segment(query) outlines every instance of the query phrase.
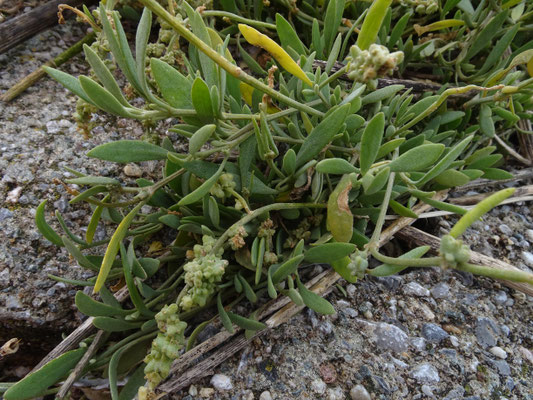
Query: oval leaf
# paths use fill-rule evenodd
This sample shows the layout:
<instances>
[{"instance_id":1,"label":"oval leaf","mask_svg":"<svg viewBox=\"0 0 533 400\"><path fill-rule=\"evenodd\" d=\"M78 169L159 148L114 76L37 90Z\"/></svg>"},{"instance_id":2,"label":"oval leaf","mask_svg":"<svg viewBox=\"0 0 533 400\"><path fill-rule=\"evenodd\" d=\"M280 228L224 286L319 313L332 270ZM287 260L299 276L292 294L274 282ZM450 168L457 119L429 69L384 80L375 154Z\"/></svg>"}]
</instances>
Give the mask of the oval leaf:
<instances>
[{"instance_id":1,"label":"oval leaf","mask_svg":"<svg viewBox=\"0 0 533 400\"><path fill-rule=\"evenodd\" d=\"M88 156L102 160L110 161L120 163L124 163L146 161L166 159L168 151L162 147L146 142L138 140L121 140L100 145L91 150L87 154Z\"/></svg>"}]
</instances>

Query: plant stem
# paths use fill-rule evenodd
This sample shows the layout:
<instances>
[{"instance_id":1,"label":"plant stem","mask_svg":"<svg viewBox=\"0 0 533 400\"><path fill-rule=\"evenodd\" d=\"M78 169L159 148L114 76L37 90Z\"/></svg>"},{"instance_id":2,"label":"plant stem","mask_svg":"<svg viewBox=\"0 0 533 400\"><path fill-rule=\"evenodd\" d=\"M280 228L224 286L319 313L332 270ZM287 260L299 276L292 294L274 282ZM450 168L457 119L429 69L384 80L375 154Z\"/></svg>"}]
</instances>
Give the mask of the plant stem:
<instances>
[{"instance_id":1,"label":"plant stem","mask_svg":"<svg viewBox=\"0 0 533 400\"><path fill-rule=\"evenodd\" d=\"M533 285L533 274L524 271L512 270L507 270L492 268L485 266L476 265L467 263L457 266L458 270L469 272L475 275L480 275L492 278L494 279L505 280L516 282L524 282Z\"/></svg>"},{"instance_id":2,"label":"plant stem","mask_svg":"<svg viewBox=\"0 0 533 400\"><path fill-rule=\"evenodd\" d=\"M391 195L395 177L395 173L393 171L389 176L389 180L384 197L379 216L374 229L373 234L371 238L369 243L367 244L368 248L374 248L378 244L381 233L385 219Z\"/></svg>"},{"instance_id":3,"label":"plant stem","mask_svg":"<svg viewBox=\"0 0 533 400\"><path fill-rule=\"evenodd\" d=\"M201 16L207 17L211 16L218 17L227 18L233 21L235 21L249 25L266 28L272 30L276 31L276 26L277 25L261 21L245 18L241 16L228 12L216 10L207 10L201 12Z\"/></svg>"},{"instance_id":4,"label":"plant stem","mask_svg":"<svg viewBox=\"0 0 533 400\"><path fill-rule=\"evenodd\" d=\"M440 266L442 259L441 257L417 258L398 258L386 256L382 254L375 248L370 248L370 252L372 256L381 262L386 264L390 264L399 266L412 267Z\"/></svg>"},{"instance_id":5,"label":"plant stem","mask_svg":"<svg viewBox=\"0 0 533 400\"><path fill-rule=\"evenodd\" d=\"M229 237L230 231L234 231L240 226L242 226L263 214L271 211L291 209L308 208L326 208L326 204L318 203L275 203L257 209L242 218L225 231L223 235L218 239L213 248L211 252L216 253L218 249L220 249Z\"/></svg>"},{"instance_id":6,"label":"plant stem","mask_svg":"<svg viewBox=\"0 0 533 400\"><path fill-rule=\"evenodd\" d=\"M312 115L323 116L322 112L312 108L278 92L262 82L248 74L211 48L189 30L177 19L173 16L154 0L140 0L142 4L148 8L170 25L177 32L188 41L209 57L221 67L233 76L260 91L279 101L297 109Z\"/></svg>"}]
</instances>

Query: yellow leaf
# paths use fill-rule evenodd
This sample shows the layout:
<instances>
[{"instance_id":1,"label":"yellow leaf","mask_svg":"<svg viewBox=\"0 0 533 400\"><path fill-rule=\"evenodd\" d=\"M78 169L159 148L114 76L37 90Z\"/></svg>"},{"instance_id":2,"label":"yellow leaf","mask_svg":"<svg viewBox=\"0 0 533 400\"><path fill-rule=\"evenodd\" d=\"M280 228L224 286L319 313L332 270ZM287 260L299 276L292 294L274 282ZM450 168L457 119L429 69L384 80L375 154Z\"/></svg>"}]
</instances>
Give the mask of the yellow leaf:
<instances>
[{"instance_id":1,"label":"yellow leaf","mask_svg":"<svg viewBox=\"0 0 533 400\"><path fill-rule=\"evenodd\" d=\"M248 43L262 48L272 55L281 66L290 73L300 79L307 84L312 87L313 83L307 76L297 63L292 59L286 51L273 40L258 31L252 27L242 24L238 25L240 31Z\"/></svg>"},{"instance_id":2,"label":"yellow leaf","mask_svg":"<svg viewBox=\"0 0 533 400\"><path fill-rule=\"evenodd\" d=\"M240 82L239 86L241 94L243 98L247 105L252 106L252 97L254 89L253 87L243 82ZM269 104L267 107L267 112L268 114L272 114L281 111L276 107L274 106Z\"/></svg>"},{"instance_id":3,"label":"yellow leaf","mask_svg":"<svg viewBox=\"0 0 533 400\"><path fill-rule=\"evenodd\" d=\"M352 186L349 175L344 175L333 192L329 196L327 208L327 228L331 233L336 242L348 242L351 240L353 232L353 216L348 204L348 196Z\"/></svg>"},{"instance_id":4,"label":"yellow leaf","mask_svg":"<svg viewBox=\"0 0 533 400\"><path fill-rule=\"evenodd\" d=\"M530 76L531 77L533 77L533 57L531 57L527 64L527 69Z\"/></svg>"},{"instance_id":5,"label":"yellow leaf","mask_svg":"<svg viewBox=\"0 0 533 400\"><path fill-rule=\"evenodd\" d=\"M464 25L464 21L460 20L452 19L448 19L450 20L445 20L436 22L425 26L422 26L417 24L413 25L415 30L419 36L427 32L435 31L447 28L453 27L460 26Z\"/></svg>"}]
</instances>

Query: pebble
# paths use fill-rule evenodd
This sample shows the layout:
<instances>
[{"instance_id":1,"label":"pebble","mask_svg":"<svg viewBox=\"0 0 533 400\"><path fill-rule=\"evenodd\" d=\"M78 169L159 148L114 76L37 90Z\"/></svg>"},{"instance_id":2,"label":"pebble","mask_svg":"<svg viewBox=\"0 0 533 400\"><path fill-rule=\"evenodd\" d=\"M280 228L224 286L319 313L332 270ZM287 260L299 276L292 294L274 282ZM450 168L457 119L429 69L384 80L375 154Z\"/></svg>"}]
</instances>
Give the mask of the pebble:
<instances>
[{"instance_id":1,"label":"pebble","mask_svg":"<svg viewBox=\"0 0 533 400\"><path fill-rule=\"evenodd\" d=\"M231 380L228 376L221 374L215 374L211 379L210 383L215 389L220 390L231 390L233 387Z\"/></svg>"},{"instance_id":2,"label":"pebble","mask_svg":"<svg viewBox=\"0 0 533 400\"><path fill-rule=\"evenodd\" d=\"M189 387L188 394L192 396L197 396L198 394L198 390L195 385L192 385Z\"/></svg>"},{"instance_id":3,"label":"pebble","mask_svg":"<svg viewBox=\"0 0 533 400\"><path fill-rule=\"evenodd\" d=\"M507 358L507 354L505 350L498 346L495 346L489 349L490 353L491 353L495 356L501 359L505 359Z\"/></svg>"},{"instance_id":4,"label":"pebble","mask_svg":"<svg viewBox=\"0 0 533 400\"><path fill-rule=\"evenodd\" d=\"M526 348L522 346L519 347L519 352L521 353L522 357L529 361L529 363L533 365L533 353L529 350Z\"/></svg>"},{"instance_id":5,"label":"pebble","mask_svg":"<svg viewBox=\"0 0 533 400\"><path fill-rule=\"evenodd\" d=\"M260 394L259 400L272 400L272 396L269 391L265 391Z\"/></svg>"},{"instance_id":6,"label":"pebble","mask_svg":"<svg viewBox=\"0 0 533 400\"><path fill-rule=\"evenodd\" d=\"M500 224L498 228L501 233L509 237L510 237L513 235L513 231L512 230L508 225L504 224Z\"/></svg>"},{"instance_id":7,"label":"pebble","mask_svg":"<svg viewBox=\"0 0 533 400\"><path fill-rule=\"evenodd\" d=\"M0 211L0 222L1 222L5 220L13 217L13 214L9 209L5 208L1 208Z\"/></svg>"},{"instance_id":8,"label":"pebble","mask_svg":"<svg viewBox=\"0 0 533 400\"><path fill-rule=\"evenodd\" d=\"M376 339L376 345L379 349L387 351L388 350L401 353L407 350L409 337L404 331L394 325L389 324L385 323L379 323L377 327L374 332Z\"/></svg>"},{"instance_id":9,"label":"pebble","mask_svg":"<svg viewBox=\"0 0 533 400\"><path fill-rule=\"evenodd\" d=\"M433 389L428 385L425 384L421 386L421 391L427 396L431 398L435 397L434 396L433 391Z\"/></svg>"},{"instance_id":10,"label":"pebble","mask_svg":"<svg viewBox=\"0 0 533 400\"><path fill-rule=\"evenodd\" d=\"M358 384L350 389L350 396L351 400L371 400L371 396L370 395L364 386L360 384Z\"/></svg>"},{"instance_id":11,"label":"pebble","mask_svg":"<svg viewBox=\"0 0 533 400\"><path fill-rule=\"evenodd\" d=\"M440 380L439 374L436 368L432 365L428 363L424 363L417 366L410 372L409 376L414 379L418 382L422 384L426 384L435 383L439 382Z\"/></svg>"},{"instance_id":12,"label":"pebble","mask_svg":"<svg viewBox=\"0 0 533 400\"><path fill-rule=\"evenodd\" d=\"M511 374L510 366L509 365L506 361L502 360L492 361L493 366L497 369L498 373L503 376L510 376Z\"/></svg>"},{"instance_id":13,"label":"pebble","mask_svg":"<svg viewBox=\"0 0 533 400\"><path fill-rule=\"evenodd\" d=\"M343 310L344 314L351 318L356 318L358 316L358 312L354 309L350 307L348 307Z\"/></svg>"},{"instance_id":14,"label":"pebble","mask_svg":"<svg viewBox=\"0 0 533 400\"><path fill-rule=\"evenodd\" d=\"M497 324L492 320L488 318L478 318L475 329L475 335L478 342L482 347L494 347L497 343L497 337L500 333L500 330Z\"/></svg>"},{"instance_id":15,"label":"pebble","mask_svg":"<svg viewBox=\"0 0 533 400\"><path fill-rule=\"evenodd\" d=\"M205 398L212 398L213 395L214 397L215 390L212 388L201 388L199 392L200 397Z\"/></svg>"},{"instance_id":16,"label":"pebble","mask_svg":"<svg viewBox=\"0 0 533 400\"><path fill-rule=\"evenodd\" d=\"M496 293L494 296L494 300L496 304L500 305L504 305L508 298L507 294L505 291L501 290L497 292Z\"/></svg>"},{"instance_id":17,"label":"pebble","mask_svg":"<svg viewBox=\"0 0 533 400\"><path fill-rule=\"evenodd\" d=\"M403 293L407 295L412 295L420 297L427 297L430 295L430 291L418 283L416 282L410 282L404 286L403 289Z\"/></svg>"},{"instance_id":18,"label":"pebble","mask_svg":"<svg viewBox=\"0 0 533 400\"><path fill-rule=\"evenodd\" d=\"M431 323L427 323L423 325L421 332L423 337L429 341L435 343L439 343L443 340L449 337L448 333L438 325Z\"/></svg>"},{"instance_id":19,"label":"pebble","mask_svg":"<svg viewBox=\"0 0 533 400\"><path fill-rule=\"evenodd\" d=\"M318 394L323 394L326 392L327 386L325 382L321 379L316 379L311 382L311 387L312 391Z\"/></svg>"},{"instance_id":20,"label":"pebble","mask_svg":"<svg viewBox=\"0 0 533 400\"><path fill-rule=\"evenodd\" d=\"M55 134L61 131L61 128L57 121L50 121L46 123L46 128L48 133L51 134Z\"/></svg>"},{"instance_id":21,"label":"pebble","mask_svg":"<svg viewBox=\"0 0 533 400\"><path fill-rule=\"evenodd\" d=\"M425 339L421 337L415 337L417 338L413 338L411 341L412 346L418 351L421 352L425 351L426 347L426 339Z\"/></svg>"},{"instance_id":22,"label":"pebble","mask_svg":"<svg viewBox=\"0 0 533 400\"><path fill-rule=\"evenodd\" d=\"M354 297L355 293L356 293L356 289L355 285L351 284L350 284L346 286L346 291L349 297Z\"/></svg>"},{"instance_id":23,"label":"pebble","mask_svg":"<svg viewBox=\"0 0 533 400\"><path fill-rule=\"evenodd\" d=\"M526 237L528 241L533 242L533 229L527 229L525 233L525 237Z\"/></svg>"},{"instance_id":24,"label":"pebble","mask_svg":"<svg viewBox=\"0 0 533 400\"><path fill-rule=\"evenodd\" d=\"M527 251L523 251L522 250L521 257L527 266L532 267L533 267L533 253Z\"/></svg>"},{"instance_id":25,"label":"pebble","mask_svg":"<svg viewBox=\"0 0 533 400\"><path fill-rule=\"evenodd\" d=\"M14 204L18 203L19 198L22 192L23 188L19 186L14 189L10 191L9 191L4 202Z\"/></svg>"},{"instance_id":26,"label":"pebble","mask_svg":"<svg viewBox=\"0 0 533 400\"><path fill-rule=\"evenodd\" d=\"M142 171L140 167L138 165L134 164L128 164L124 167L123 171L126 176L133 177L138 177L142 176Z\"/></svg>"},{"instance_id":27,"label":"pebble","mask_svg":"<svg viewBox=\"0 0 533 400\"><path fill-rule=\"evenodd\" d=\"M432 297L436 299L445 299L450 297L450 290L449 286L445 283L441 282L436 285L430 290Z\"/></svg>"},{"instance_id":28,"label":"pebble","mask_svg":"<svg viewBox=\"0 0 533 400\"><path fill-rule=\"evenodd\" d=\"M344 400L345 398L344 392L342 388L340 387L336 387L328 390L327 399L328 400Z\"/></svg>"}]
</instances>

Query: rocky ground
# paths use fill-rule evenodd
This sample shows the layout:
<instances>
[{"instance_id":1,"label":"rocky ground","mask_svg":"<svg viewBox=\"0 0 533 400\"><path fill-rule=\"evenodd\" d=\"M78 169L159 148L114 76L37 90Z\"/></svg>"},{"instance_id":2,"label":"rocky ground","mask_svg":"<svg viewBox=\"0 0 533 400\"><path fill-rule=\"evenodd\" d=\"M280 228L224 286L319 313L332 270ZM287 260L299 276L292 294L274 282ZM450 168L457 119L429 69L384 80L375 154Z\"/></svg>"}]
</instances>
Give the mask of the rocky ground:
<instances>
[{"instance_id":1,"label":"rocky ground","mask_svg":"<svg viewBox=\"0 0 533 400\"><path fill-rule=\"evenodd\" d=\"M409 272L397 277L370 279L335 290L328 298L338 310L333 316L323 317L306 310L284 325L267 333L215 370L213 377L205 378L173 398L180 399L400 399L533 399L533 324L531 320L533 299L490 280L434 269ZM65 166L84 172L126 178L114 165L88 159L84 154L93 146L118 138L140 138L144 133L143 127L128 121L95 116L95 126L88 138L79 132L72 117L75 107L75 98L52 80L44 79L12 103L0 105L0 343L12 337L23 338L20 352L0 364L0 381L7 375L22 375L67 332L79 324L80 318L72 304L75 288L49 280L48 274L77 279L87 277L86 272L72 262L64 250L59 250L39 235L33 221L36 207L44 199L48 200L47 219L53 221L53 210L58 209L75 232L87 223L90 209L67 204L70 198L59 181L71 176ZM533 268L531 245L533 241L533 204L517 204L497 209L467 232L466 240L475 250L510 262L523 269ZM82 36L81 30L69 24L51 30L0 56L0 92ZM453 220L435 219L419 226L440 235L448 230ZM75 75L86 69L79 57L62 69ZM146 177L157 172L157 165L144 163L139 172Z\"/></svg>"}]
</instances>

